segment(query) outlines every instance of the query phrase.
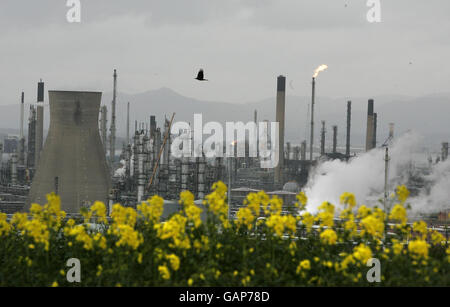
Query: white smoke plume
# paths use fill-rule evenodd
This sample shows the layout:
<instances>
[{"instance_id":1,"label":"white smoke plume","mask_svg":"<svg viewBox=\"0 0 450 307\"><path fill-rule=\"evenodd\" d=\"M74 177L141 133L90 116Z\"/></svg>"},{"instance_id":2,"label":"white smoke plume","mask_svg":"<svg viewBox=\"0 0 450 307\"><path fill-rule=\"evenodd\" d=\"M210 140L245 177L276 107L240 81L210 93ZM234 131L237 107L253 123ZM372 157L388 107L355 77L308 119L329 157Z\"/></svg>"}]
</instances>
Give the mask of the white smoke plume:
<instances>
[{"instance_id":1,"label":"white smoke plume","mask_svg":"<svg viewBox=\"0 0 450 307\"><path fill-rule=\"evenodd\" d=\"M120 168L116 169L114 173L114 177L119 177L124 178L126 174L126 162L125 160L121 160L120 163L123 165Z\"/></svg>"},{"instance_id":2,"label":"white smoke plume","mask_svg":"<svg viewBox=\"0 0 450 307\"><path fill-rule=\"evenodd\" d=\"M348 163L346 162L337 160L320 163L312 173L304 190L309 199L307 209L311 212L315 212L320 204L326 200L338 206L340 195L344 192L350 192L354 193L358 203L372 206L376 204L381 205L378 201L383 198L384 192L385 164L385 148L377 148L351 159ZM414 154L418 152L420 148L421 137L413 132L408 132L395 140L389 147L389 194L392 193L397 185L406 183L410 163L414 158ZM450 199L450 188L440 197Z\"/></svg>"},{"instance_id":3,"label":"white smoke plume","mask_svg":"<svg viewBox=\"0 0 450 307\"><path fill-rule=\"evenodd\" d=\"M448 159L444 162L435 164L430 175L425 178L431 182L429 190L422 191L419 196L412 198L410 201L413 213L418 214L422 214L442 212L450 212L450 159Z\"/></svg>"}]
</instances>

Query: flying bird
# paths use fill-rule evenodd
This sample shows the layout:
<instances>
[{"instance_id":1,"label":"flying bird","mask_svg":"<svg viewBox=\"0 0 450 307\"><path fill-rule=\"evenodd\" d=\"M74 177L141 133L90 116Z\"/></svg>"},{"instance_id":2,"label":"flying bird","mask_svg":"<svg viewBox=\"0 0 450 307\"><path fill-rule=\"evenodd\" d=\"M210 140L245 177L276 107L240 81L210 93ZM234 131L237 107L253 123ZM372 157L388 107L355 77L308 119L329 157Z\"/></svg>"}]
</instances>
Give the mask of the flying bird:
<instances>
[{"instance_id":1,"label":"flying bird","mask_svg":"<svg viewBox=\"0 0 450 307\"><path fill-rule=\"evenodd\" d=\"M200 69L198 73L196 78L195 79L199 81L208 81L208 79L204 79L204 74L203 69Z\"/></svg>"}]
</instances>

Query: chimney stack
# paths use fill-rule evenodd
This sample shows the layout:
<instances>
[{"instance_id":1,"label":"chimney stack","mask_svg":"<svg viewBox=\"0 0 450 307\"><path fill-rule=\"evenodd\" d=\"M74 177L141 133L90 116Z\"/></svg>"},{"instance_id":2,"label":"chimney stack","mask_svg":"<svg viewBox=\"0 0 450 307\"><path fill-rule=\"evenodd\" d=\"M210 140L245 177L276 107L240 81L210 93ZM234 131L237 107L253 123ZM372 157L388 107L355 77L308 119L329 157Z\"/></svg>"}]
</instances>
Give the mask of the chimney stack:
<instances>
[{"instance_id":1,"label":"chimney stack","mask_svg":"<svg viewBox=\"0 0 450 307\"><path fill-rule=\"evenodd\" d=\"M367 122L366 141L366 151L372 150L373 146L374 124L374 101L375 100L371 99L368 102L368 109Z\"/></svg>"},{"instance_id":2,"label":"chimney stack","mask_svg":"<svg viewBox=\"0 0 450 307\"><path fill-rule=\"evenodd\" d=\"M374 119L373 117L374 124L372 140L372 148L376 148L377 138L377 113L374 113Z\"/></svg>"},{"instance_id":3,"label":"chimney stack","mask_svg":"<svg viewBox=\"0 0 450 307\"><path fill-rule=\"evenodd\" d=\"M280 184L284 183L283 182L284 155L284 140L285 118L285 92L286 78L281 75L277 79L277 87L276 110L276 120L279 124L279 134L278 136L279 146L278 150L279 162L275 169L274 179L275 183Z\"/></svg>"},{"instance_id":4,"label":"chimney stack","mask_svg":"<svg viewBox=\"0 0 450 307\"><path fill-rule=\"evenodd\" d=\"M126 143L129 144L130 142L129 134L130 126L130 102L128 102L127 105L127 120L126 125L127 123L126 139Z\"/></svg>"},{"instance_id":5,"label":"chimney stack","mask_svg":"<svg viewBox=\"0 0 450 307\"><path fill-rule=\"evenodd\" d=\"M335 153L337 153L337 134L338 126L334 125L336 126L333 126L333 148L332 152Z\"/></svg>"},{"instance_id":6,"label":"chimney stack","mask_svg":"<svg viewBox=\"0 0 450 307\"><path fill-rule=\"evenodd\" d=\"M43 125L44 115L43 111L44 107L44 82L40 81L38 84L37 101L36 114L36 118L35 151L35 164L34 162L35 167L37 167L41 152L43 144Z\"/></svg>"},{"instance_id":7,"label":"chimney stack","mask_svg":"<svg viewBox=\"0 0 450 307\"><path fill-rule=\"evenodd\" d=\"M449 143L447 142L443 142L442 145L442 162L446 161L448 157L449 147Z\"/></svg>"},{"instance_id":8,"label":"chimney stack","mask_svg":"<svg viewBox=\"0 0 450 307\"><path fill-rule=\"evenodd\" d=\"M322 121L321 139L321 150L320 152L321 156L325 154L325 135L326 131L325 126L325 121Z\"/></svg>"},{"instance_id":9,"label":"chimney stack","mask_svg":"<svg viewBox=\"0 0 450 307\"><path fill-rule=\"evenodd\" d=\"M347 104L347 123L346 148L346 155L348 159L350 156L350 142L351 124L351 101L348 101Z\"/></svg>"},{"instance_id":10,"label":"chimney stack","mask_svg":"<svg viewBox=\"0 0 450 307\"><path fill-rule=\"evenodd\" d=\"M19 147L19 165L24 165L25 163L25 148L24 129L24 92L22 92L21 95L20 115L20 128Z\"/></svg>"}]
</instances>

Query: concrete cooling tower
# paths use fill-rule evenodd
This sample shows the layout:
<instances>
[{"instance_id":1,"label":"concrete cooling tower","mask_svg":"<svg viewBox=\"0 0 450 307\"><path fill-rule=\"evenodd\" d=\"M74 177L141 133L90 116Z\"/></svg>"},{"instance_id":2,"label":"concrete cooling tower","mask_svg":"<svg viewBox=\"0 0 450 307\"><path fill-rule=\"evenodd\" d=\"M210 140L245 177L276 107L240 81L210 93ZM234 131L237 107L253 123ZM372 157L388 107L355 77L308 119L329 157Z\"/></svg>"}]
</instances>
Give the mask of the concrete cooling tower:
<instances>
[{"instance_id":1,"label":"concrete cooling tower","mask_svg":"<svg viewBox=\"0 0 450 307\"><path fill-rule=\"evenodd\" d=\"M29 195L28 209L31 203L37 203L42 205L46 203L46 193L57 192L61 198L61 209L69 213L78 213L82 205L91 205L95 200L103 201L106 205L110 183L109 170L106 162L104 149L101 140L98 127L98 118L102 92L53 91L49 91L50 117L50 126L47 138L40 157Z\"/></svg>"}]
</instances>

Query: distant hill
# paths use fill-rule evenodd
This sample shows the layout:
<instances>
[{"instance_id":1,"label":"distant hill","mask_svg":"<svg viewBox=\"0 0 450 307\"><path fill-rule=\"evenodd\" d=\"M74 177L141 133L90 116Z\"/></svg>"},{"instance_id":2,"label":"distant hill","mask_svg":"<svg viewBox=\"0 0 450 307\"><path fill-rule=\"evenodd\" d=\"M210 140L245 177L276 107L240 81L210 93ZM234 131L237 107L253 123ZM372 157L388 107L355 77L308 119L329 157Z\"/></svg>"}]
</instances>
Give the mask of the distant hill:
<instances>
[{"instance_id":1,"label":"distant hill","mask_svg":"<svg viewBox=\"0 0 450 307\"><path fill-rule=\"evenodd\" d=\"M253 120L254 109L258 111L258 121L266 119L273 121L275 117L275 97L256 102L237 104L222 102L203 101L183 96L168 88L154 90L132 95L118 92L117 117L118 136L125 136L126 122L126 102L130 102L131 113L130 120L131 131L134 129L134 121L143 122L148 122L150 115L155 115L159 126L163 123L164 116L170 117L172 112L176 112L175 121L182 121L193 122L193 113L203 113L203 122L210 121L242 121L246 122ZM387 138L389 122L395 123L395 133L399 134L410 129L414 130L425 136L426 145L438 150L440 142L450 140L450 93L445 93L416 98L403 96L390 96L370 97L375 99L375 110L378 114L378 141L380 145ZM321 119L326 121L327 135L327 147L331 142L332 125L338 125L338 139L340 147L345 145L346 116L346 98L338 99L323 97L318 97L315 110L316 136L315 144L319 144ZM310 102L310 97L286 96L286 140L296 144L308 138L309 130L308 106ZM349 98L352 102L352 146L363 146L365 137L367 106L367 98ZM19 105L14 105L0 106L0 133L11 133L18 130L19 122ZM110 107L112 93L104 93L102 103ZM27 129L27 123L29 104L25 108L25 129ZM45 127L48 127L48 107L45 109Z\"/></svg>"}]
</instances>

